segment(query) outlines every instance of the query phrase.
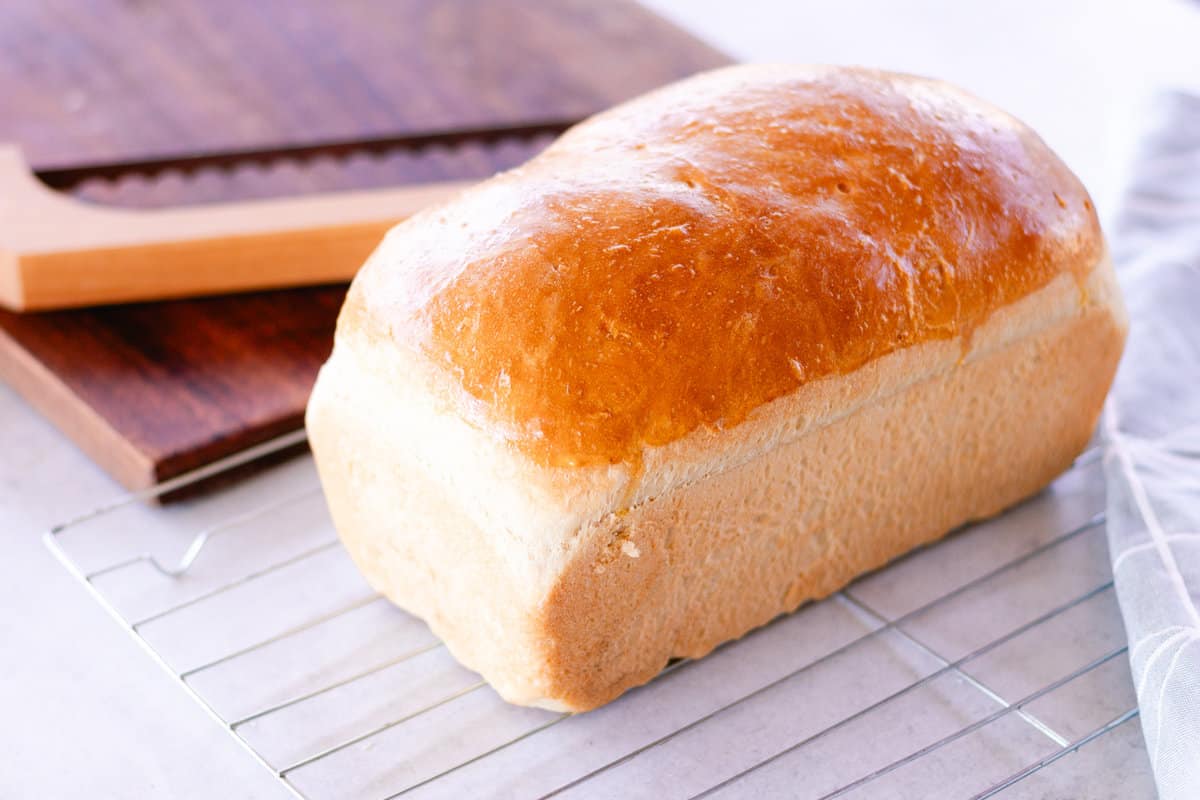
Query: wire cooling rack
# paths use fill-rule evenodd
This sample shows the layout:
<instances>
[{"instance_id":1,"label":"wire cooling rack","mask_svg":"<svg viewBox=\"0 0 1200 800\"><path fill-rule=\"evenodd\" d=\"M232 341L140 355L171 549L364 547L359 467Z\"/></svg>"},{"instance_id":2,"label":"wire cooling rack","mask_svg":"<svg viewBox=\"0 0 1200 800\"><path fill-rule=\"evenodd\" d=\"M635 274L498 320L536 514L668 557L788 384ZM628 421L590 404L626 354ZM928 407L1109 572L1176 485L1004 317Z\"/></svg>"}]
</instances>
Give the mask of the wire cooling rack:
<instances>
[{"instance_id":1,"label":"wire cooling rack","mask_svg":"<svg viewBox=\"0 0 1200 800\"><path fill-rule=\"evenodd\" d=\"M477 676L457 664L423 623L390 605L360 579L335 537L310 456L267 468L224 489L164 506L143 502L304 442L301 431L86 514L47 533L48 546L109 612L230 734L299 798L485 797L992 797L1106 796L1135 797L1151 794L1103 531L1103 481L1095 451L1087 453L1047 491L997 518L971 526L698 660L673 662L656 680L596 712L568 715L507 705Z\"/></svg>"}]
</instances>

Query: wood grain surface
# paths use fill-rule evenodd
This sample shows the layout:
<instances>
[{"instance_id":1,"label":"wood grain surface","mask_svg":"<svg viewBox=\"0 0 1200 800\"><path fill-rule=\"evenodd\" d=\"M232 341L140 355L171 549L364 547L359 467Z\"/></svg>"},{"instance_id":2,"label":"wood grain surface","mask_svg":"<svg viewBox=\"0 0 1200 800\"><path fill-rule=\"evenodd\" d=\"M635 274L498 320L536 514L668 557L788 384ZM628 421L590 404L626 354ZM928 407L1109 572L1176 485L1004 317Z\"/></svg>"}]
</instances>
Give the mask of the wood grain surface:
<instances>
[{"instance_id":1,"label":"wood grain surface","mask_svg":"<svg viewBox=\"0 0 1200 800\"><path fill-rule=\"evenodd\" d=\"M0 257L0 305L13 311L52 310L317 285L350 280L390 228L423 209L449 199L470 185L470 181L409 184L392 187L153 209L124 209L79 200L51 190L26 168L17 148L0 144Z\"/></svg>"},{"instance_id":2,"label":"wood grain surface","mask_svg":"<svg viewBox=\"0 0 1200 800\"><path fill-rule=\"evenodd\" d=\"M9 0L0 6L0 141L16 142L36 168L447 129L513 124L592 113L623 99L728 59L631 2L568 0L340 0L271 0L249 3L238 0ZM0 313L0 377L4 377L116 478L131 489L146 486L298 426L315 373L327 354L344 287L331 287L26 315ZM168 206L438 180L479 178L524 161L548 143L542 139L323 161L88 183L77 194L92 201L134 206Z\"/></svg>"}]
</instances>

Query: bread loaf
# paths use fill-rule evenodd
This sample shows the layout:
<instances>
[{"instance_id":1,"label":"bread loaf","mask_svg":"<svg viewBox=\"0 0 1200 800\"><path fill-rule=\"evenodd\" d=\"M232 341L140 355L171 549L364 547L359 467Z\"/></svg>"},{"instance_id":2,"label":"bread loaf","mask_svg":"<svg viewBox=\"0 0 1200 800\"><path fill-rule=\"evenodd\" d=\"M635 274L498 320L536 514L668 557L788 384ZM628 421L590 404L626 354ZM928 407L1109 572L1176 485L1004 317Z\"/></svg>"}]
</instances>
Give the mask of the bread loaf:
<instances>
[{"instance_id":1,"label":"bread loaf","mask_svg":"<svg viewBox=\"0 0 1200 800\"><path fill-rule=\"evenodd\" d=\"M1083 186L1037 136L1016 120L944 83L865 69L740 65L695 77L626 103L577 126L536 158L394 228L355 279L340 316L333 354L321 372L308 409L309 435L335 524L349 552L373 586L428 622L455 655L512 702L577 711L593 708L652 678L673 657L697 657L963 523L995 513L1044 487L1087 443L1120 356L1127 323L1095 212Z\"/></svg>"}]
</instances>

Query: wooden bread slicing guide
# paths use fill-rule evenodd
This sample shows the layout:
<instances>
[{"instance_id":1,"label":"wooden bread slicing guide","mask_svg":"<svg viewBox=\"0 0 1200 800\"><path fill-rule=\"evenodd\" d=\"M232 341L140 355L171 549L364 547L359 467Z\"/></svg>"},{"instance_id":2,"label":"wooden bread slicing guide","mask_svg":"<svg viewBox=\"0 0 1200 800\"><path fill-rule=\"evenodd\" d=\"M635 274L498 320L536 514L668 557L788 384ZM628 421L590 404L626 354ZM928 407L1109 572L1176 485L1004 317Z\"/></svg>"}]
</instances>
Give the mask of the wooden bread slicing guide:
<instances>
[{"instance_id":1,"label":"wooden bread slicing guide","mask_svg":"<svg viewBox=\"0 0 1200 800\"><path fill-rule=\"evenodd\" d=\"M111 179L131 174L154 175L170 170L189 172L205 168L224 168L243 163L420 149L432 146L531 138L560 133L574 122L558 120L510 127L456 130L439 133L190 156L32 171L16 146L0 144L0 305L16 311L33 311L330 283L349 280L390 227L424 207L452 196L468 182L447 182L165 209L123 209L85 203L60 192L91 179Z\"/></svg>"}]
</instances>

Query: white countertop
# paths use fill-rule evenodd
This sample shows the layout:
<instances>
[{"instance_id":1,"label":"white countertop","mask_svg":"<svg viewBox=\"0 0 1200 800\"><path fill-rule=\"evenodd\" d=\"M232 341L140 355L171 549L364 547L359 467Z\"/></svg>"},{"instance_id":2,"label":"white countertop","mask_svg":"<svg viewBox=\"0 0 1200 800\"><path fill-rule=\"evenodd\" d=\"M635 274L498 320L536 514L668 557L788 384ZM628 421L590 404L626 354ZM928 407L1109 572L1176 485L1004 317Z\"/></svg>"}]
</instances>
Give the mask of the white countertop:
<instances>
[{"instance_id":1,"label":"white countertop","mask_svg":"<svg viewBox=\"0 0 1200 800\"><path fill-rule=\"evenodd\" d=\"M0 385L0 714L0 798L49 797L287 797L282 787L227 736L101 609L52 557L40 539L45 528L121 494L119 488L9 390ZM939 76L961 84L1017 114L1038 129L1090 185L1102 212L1111 212L1140 107L1152 86L1200 79L1200 6L1158 0L1142 3L1099 3L1082 0L1016 0L1005 3L851 1L839 3L773 3L766 0L652 0L649 4L742 60L862 63Z\"/></svg>"}]
</instances>

